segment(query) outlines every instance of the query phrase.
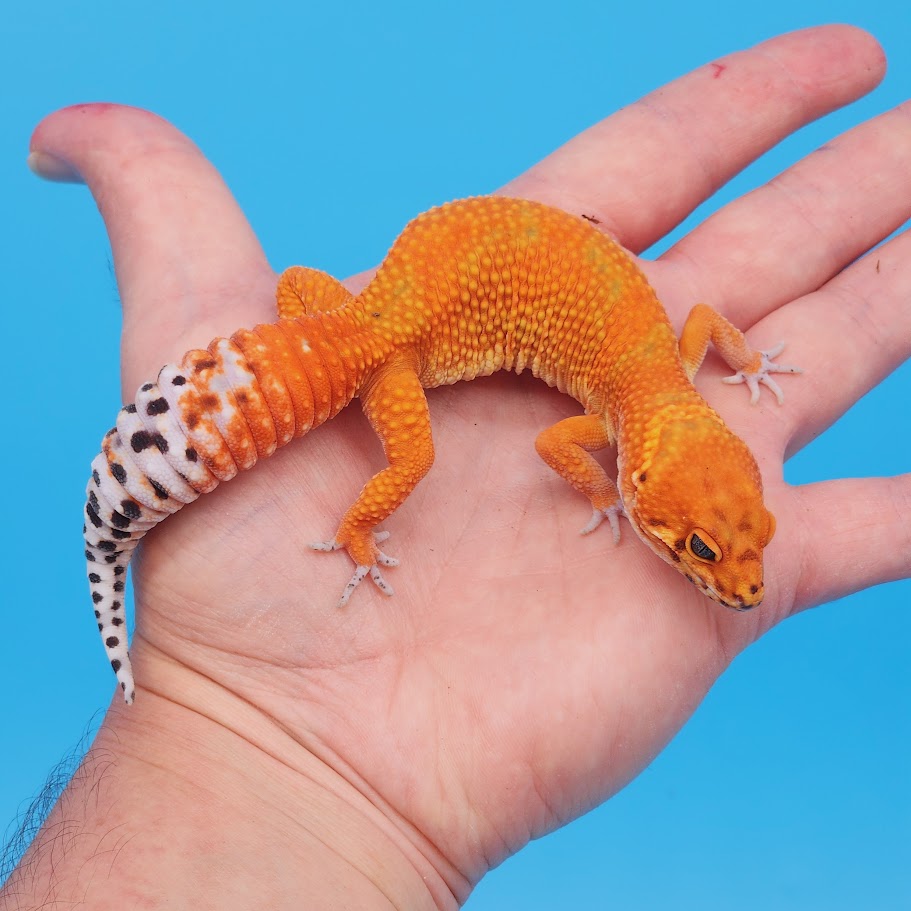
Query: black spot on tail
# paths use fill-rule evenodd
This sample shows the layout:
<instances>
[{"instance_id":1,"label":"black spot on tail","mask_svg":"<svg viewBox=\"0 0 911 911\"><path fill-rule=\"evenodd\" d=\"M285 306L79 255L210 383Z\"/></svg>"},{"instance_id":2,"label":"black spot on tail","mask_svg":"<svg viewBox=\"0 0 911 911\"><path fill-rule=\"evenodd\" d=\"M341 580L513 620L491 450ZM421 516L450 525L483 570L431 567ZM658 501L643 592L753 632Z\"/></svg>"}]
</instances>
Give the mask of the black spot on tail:
<instances>
[{"instance_id":1,"label":"black spot on tail","mask_svg":"<svg viewBox=\"0 0 911 911\"><path fill-rule=\"evenodd\" d=\"M149 481L159 499L164 500L169 498L169 492L161 485L153 479L149 478Z\"/></svg>"},{"instance_id":2,"label":"black spot on tail","mask_svg":"<svg viewBox=\"0 0 911 911\"><path fill-rule=\"evenodd\" d=\"M140 506L131 500L125 499L121 501L121 508L123 515L130 519L139 519L141 515Z\"/></svg>"},{"instance_id":3,"label":"black spot on tail","mask_svg":"<svg viewBox=\"0 0 911 911\"><path fill-rule=\"evenodd\" d=\"M112 525L118 528L127 528L130 524L130 519L123 515L115 511L112 511L111 520L110 519Z\"/></svg>"},{"instance_id":4,"label":"black spot on tail","mask_svg":"<svg viewBox=\"0 0 911 911\"><path fill-rule=\"evenodd\" d=\"M163 453L168 451L168 444L164 437L159 433L151 433L146 430L140 430L133 434L130 441L134 452L139 453L149 448L154 445Z\"/></svg>"}]
</instances>

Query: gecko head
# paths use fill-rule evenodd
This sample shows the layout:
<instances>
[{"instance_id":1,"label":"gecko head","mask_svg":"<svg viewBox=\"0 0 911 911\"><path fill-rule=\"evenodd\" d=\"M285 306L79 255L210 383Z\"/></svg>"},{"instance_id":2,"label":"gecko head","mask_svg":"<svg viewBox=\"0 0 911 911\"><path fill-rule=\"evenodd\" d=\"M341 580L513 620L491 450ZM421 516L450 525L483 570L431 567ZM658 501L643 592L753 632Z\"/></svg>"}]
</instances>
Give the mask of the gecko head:
<instances>
[{"instance_id":1,"label":"gecko head","mask_svg":"<svg viewBox=\"0 0 911 911\"><path fill-rule=\"evenodd\" d=\"M647 468L633 473L631 480L634 490L631 516L635 529L648 545L713 600L740 611L756 607L763 599L763 551L774 535L775 519L764 505L761 478L757 464L747 446L713 415L669 422L660 427L659 444Z\"/></svg>"}]
</instances>

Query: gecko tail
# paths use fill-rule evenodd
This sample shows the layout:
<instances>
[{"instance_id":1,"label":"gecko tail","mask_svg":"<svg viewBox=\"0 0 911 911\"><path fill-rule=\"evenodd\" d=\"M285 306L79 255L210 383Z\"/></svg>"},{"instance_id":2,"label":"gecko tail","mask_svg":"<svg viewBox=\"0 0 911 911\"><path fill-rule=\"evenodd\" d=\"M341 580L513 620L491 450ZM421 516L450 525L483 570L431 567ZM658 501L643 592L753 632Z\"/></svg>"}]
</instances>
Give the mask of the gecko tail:
<instances>
[{"instance_id":1,"label":"gecko tail","mask_svg":"<svg viewBox=\"0 0 911 911\"><path fill-rule=\"evenodd\" d=\"M125 577L132 554L144 535L167 517L289 442L338 413L355 396L361 374L344 368L338 344L358 331L358 316L340 309L236 332L230 339L216 338L207 349L187 352L180 364L163 366L156 381L141 385L133 402L123 406L92 464L84 513L85 558L96 619L106 652L128 704L133 701L134 689L124 612Z\"/></svg>"},{"instance_id":2,"label":"gecko tail","mask_svg":"<svg viewBox=\"0 0 911 911\"><path fill-rule=\"evenodd\" d=\"M120 685L126 703L131 704L136 693L129 652L125 605L125 583L128 564L140 536L128 538L111 546L114 542L107 536L112 530L101 521L101 513L104 509L102 498L92 490L91 483L84 512L87 523L84 530L87 573L97 625L108 659Z\"/></svg>"},{"instance_id":3,"label":"gecko tail","mask_svg":"<svg viewBox=\"0 0 911 911\"><path fill-rule=\"evenodd\" d=\"M186 434L161 403L165 401L156 384L145 384L137 394L137 401L121 408L116 424L104 437L101 451L92 462L92 474L87 486L83 529L88 580L99 632L110 664L116 676L127 704L133 703L135 688L129 652L125 608L125 586L128 565L138 544L149 530L218 482L208 469L189 458Z\"/></svg>"}]
</instances>

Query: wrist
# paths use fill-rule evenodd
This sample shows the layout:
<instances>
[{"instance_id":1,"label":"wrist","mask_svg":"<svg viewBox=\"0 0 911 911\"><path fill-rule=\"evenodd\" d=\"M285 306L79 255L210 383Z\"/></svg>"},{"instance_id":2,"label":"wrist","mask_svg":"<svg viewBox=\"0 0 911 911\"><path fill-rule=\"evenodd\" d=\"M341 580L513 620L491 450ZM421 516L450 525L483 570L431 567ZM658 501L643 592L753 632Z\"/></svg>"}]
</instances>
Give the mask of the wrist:
<instances>
[{"instance_id":1,"label":"wrist","mask_svg":"<svg viewBox=\"0 0 911 911\"><path fill-rule=\"evenodd\" d=\"M0 898L0 911L52 897L98 908L136 906L247 908L335 907L433 909L458 907L451 886L439 872L433 849L350 782L260 711L218 685L157 654L139 649L144 678L153 688L144 688L133 707L119 704L119 691L91 750Z\"/></svg>"}]
</instances>

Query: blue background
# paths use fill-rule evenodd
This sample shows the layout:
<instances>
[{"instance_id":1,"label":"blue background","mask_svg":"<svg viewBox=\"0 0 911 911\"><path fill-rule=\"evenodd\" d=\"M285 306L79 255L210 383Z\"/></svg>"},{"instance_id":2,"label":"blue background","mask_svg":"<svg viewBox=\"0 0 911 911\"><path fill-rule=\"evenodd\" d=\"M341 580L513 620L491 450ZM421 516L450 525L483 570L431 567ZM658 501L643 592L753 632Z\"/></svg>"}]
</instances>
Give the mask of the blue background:
<instances>
[{"instance_id":1,"label":"blue background","mask_svg":"<svg viewBox=\"0 0 911 911\"><path fill-rule=\"evenodd\" d=\"M871 97L802 131L726 187L699 215L768 178L834 134L911 96L911 13L868 0L768 0L734 11L734 4L570 2L346 3L333 12L327 3L193 4L47 1L4 13L0 38L0 193L3 215L5 381L8 387L2 445L7 570L0 637L0 828L17 814L110 698L113 684L90 618L79 534L88 463L119 404L119 309L104 229L86 188L42 184L24 168L29 133L44 113L77 101L112 100L151 108L189 133L224 174L277 269L299 260L343 276L377 263L402 225L417 212L451 198L493 190L595 121L692 67L786 30L835 20L866 26L883 42L891 63L886 82ZM522 908L879 909L911 907L911 705L909 585L906 581L863 593L789 621L739 658L671 746L623 794L564 830L533 844L488 877L468 902L469 911ZM908 407L911 373L907 364L787 466L790 482L911 470Z\"/></svg>"}]
</instances>

